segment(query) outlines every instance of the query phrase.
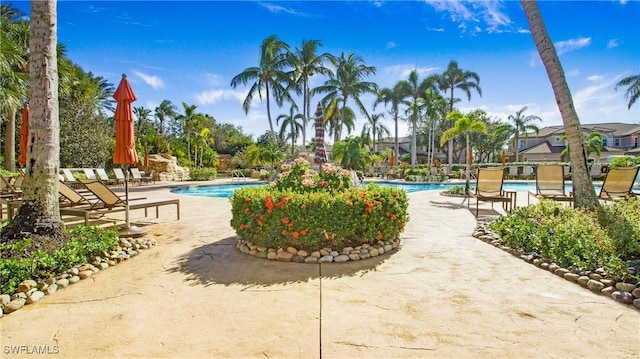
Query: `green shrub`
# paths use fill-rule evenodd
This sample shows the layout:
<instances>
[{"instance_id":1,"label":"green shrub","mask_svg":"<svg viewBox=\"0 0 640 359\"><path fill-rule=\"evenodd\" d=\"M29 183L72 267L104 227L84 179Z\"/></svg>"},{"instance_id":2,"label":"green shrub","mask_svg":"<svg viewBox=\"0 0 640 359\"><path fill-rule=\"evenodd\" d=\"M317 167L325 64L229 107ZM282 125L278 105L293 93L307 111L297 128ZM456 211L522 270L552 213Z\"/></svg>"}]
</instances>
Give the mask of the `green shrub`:
<instances>
[{"instance_id":1,"label":"green shrub","mask_svg":"<svg viewBox=\"0 0 640 359\"><path fill-rule=\"evenodd\" d=\"M384 239L394 239L398 237L408 220L408 198L405 191L390 187L383 187L373 184L360 188L351 187L351 177L349 172L333 166L324 166L320 173L308 169L308 163L304 160L297 160L292 164L283 166L279 178L268 186L248 187L236 190L231 198L232 212L231 224L241 240L247 240L259 246L274 248L291 246L311 250L342 245L358 245Z\"/></svg>"},{"instance_id":2,"label":"green shrub","mask_svg":"<svg viewBox=\"0 0 640 359\"><path fill-rule=\"evenodd\" d=\"M189 174L191 181L203 181L212 180L217 177L217 170L214 168L207 168L189 167Z\"/></svg>"},{"instance_id":3,"label":"green shrub","mask_svg":"<svg viewBox=\"0 0 640 359\"><path fill-rule=\"evenodd\" d=\"M563 266L575 266L579 268L592 270L601 267L607 267L610 274L622 279L626 277L624 259L637 258L640 253L640 204L638 200L634 200L616 202L611 205L603 205L600 214L583 210L570 208L549 200L542 200L538 204L526 207L521 207L491 223L489 228L499 235L506 244L521 252L538 254L543 258L557 263Z\"/></svg>"},{"instance_id":4,"label":"green shrub","mask_svg":"<svg viewBox=\"0 0 640 359\"><path fill-rule=\"evenodd\" d=\"M447 190L442 191L444 194L455 195L461 196L466 195L465 188L465 186L461 185L455 185L453 186L446 189Z\"/></svg>"},{"instance_id":5,"label":"green shrub","mask_svg":"<svg viewBox=\"0 0 640 359\"><path fill-rule=\"evenodd\" d=\"M118 243L118 235L116 229L102 229L96 226L91 227L79 226L69 230L70 239L67 243L50 254L40 250L32 251L29 258L0 258L0 274L1 292L11 294L15 292L19 283L28 279L39 279L43 280L54 276L75 265L89 262L92 256L98 255L103 251L108 251L116 247ZM11 250L28 250L32 243L31 239L26 239L13 244L0 244L0 252Z\"/></svg>"}]
</instances>

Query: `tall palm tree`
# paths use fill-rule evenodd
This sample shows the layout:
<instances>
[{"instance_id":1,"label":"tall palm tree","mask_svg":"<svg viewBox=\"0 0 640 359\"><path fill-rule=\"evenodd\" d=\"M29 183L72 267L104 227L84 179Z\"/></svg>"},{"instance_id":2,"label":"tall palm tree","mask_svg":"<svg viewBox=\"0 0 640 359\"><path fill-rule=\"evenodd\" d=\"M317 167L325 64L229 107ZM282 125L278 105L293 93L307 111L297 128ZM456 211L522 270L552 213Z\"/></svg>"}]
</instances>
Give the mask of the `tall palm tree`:
<instances>
[{"instance_id":1,"label":"tall palm tree","mask_svg":"<svg viewBox=\"0 0 640 359\"><path fill-rule=\"evenodd\" d=\"M256 94L262 101L262 91L264 88L267 108L267 115L273 141L277 142L276 134L271 116L270 100L272 96L278 106L282 106L284 100L291 101L291 98L288 92L288 88L291 83L291 78L285 71L291 64L291 56L288 55L289 46L275 35L271 35L263 41L260 47L260 57L258 66L246 68L243 72L235 76L231 81L231 85L234 89L240 84L247 86L248 81L255 80L250 89L243 103L243 111L247 114Z\"/></svg>"},{"instance_id":2,"label":"tall palm tree","mask_svg":"<svg viewBox=\"0 0 640 359\"><path fill-rule=\"evenodd\" d=\"M640 96L640 75L634 75L624 78L617 83L615 88L616 90L620 87L624 86L628 86L628 87L625 93L625 99L628 100L628 109L630 109Z\"/></svg>"},{"instance_id":3,"label":"tall palm tree","mask_svg":"<svg viewBox=\"0 0 640 359\"><path fill-rule=\"evenodd\" d=\"M376 143L376 139L380 140L379 139L383 136L390 136L390 131L379 121L384 117L384 113L374 113L367 117L367 121L364 125L362 130L363 136L370 133L372 137L372 150L375 154L377 152Z\"/></svg>"},{"instance_id":4,"label":"tall palm tree","mask_svg":"<svg viewBox=\"0 0 640 359\"><path fill-rule=\"evenodd\" d=\"M584 140L587 158L591 153L595 153L597 158L601 157L601 152L604 144L604 140L602 134L597 131L593 131L588 134ZM562 157L569 155L570 151L569 146L566 146L561 153ZM566 134L561 137L561 140L565 141L569 140Z\"/></svg>"},{"instance_id":5,"label":"tall palm tree","mask_svg":"<svg viewBox=\"0 0 640 359\"><path fill-rule=\"evenodd\" d=\"M158 120L158 131L160 135L164 135L164 126L166 120L175 119L178 115L177 111L177 107L169 100L165 99L155 109L155 115Z\"/></svg>"},{"instance_id":6,"label":"tall palm tree","mask_svg":"<svg viewBox=\"0 0 640 359\"><path fill-rule=\"evenodd\" d=\"M395 130L394 139L394 147L395 163L399 163L398 121L399 120L400 106L404 105L408 106L410 102L406 99L409 95L404 82L400 81L392 88L384 88L378 92L376 101L374 103L374 109L378 104L383 103L386 105L390 104L391 108L390 112L393 117Z\"/></svg>"},{"instance_id":7,"label":"tall palm tree","mask_svg":"<svg viewBox=\"0 0 640 359\"><path fill-rule=\"evenodd\" d=\"M321 101L325 110L326 117L332 117L333 113L346 114L347 101L351 98L356 104L361 113L366 116L369 113L359 97L364 94L371 93L376 93L377 87L376 83L364 81L367 76L374 75L376 71L375 67L366 65L363 58L353 53L346 55L343 52L339 58L332 56L327 57L329 61L334 67L336 71L329 74L330 78L322 85L317 87L311 91L311 95L320 94L327 94ZM334 141L340 141L343 122L343 118L337 118L336 125L334 129ZM337 107L341 105L342 111Z\"/></svg>"},{"instance_id":8,"label":"tall palm tree","mask_svg":"<svg viewBox=\"0 0 640 359\"><path fill-rule=\"evenodd\" d=\"M329 75L332 71L325 66L324 62L330 55L327 53L317 54L318 49L322 44L320 40L302 40L301 48L296 47L292 54L292 62L294 67L293 76L293 80L302 92L303 98L303 110L302 133L303 147L306 142L306 124L311 121L311 115L310 104L311 100L309 84L310 77L316 74Z\"/></svg>"},{"instance_id":9,"label":"tall palm tree","mask_svg":"<svg viewBox=\"0 0 640 359\"><path fill-rule=\"evenodd\" d=\"M421 112L424 108L424 99L427 89L436 89L436 77L429 77L421 81L419 79L419 75L418 71L414 69L410 73L407 80L404 83L403 87L407 91L410 98L409 102L409 106L406 112L409 114L409 119L411 123L412 131L412 141L411 164L414 167L417 163L417 131L418 123L421 119Z\"/></svg>"},{"instance_id":10,"label":"tall palm tree","mask_svg":"<svg viewBox=\"0 0 640 359\"><path fill-rule=\"evenodd\" d=\"M472 155L470 139L473 132L487 133L486 125L480 118L482 114L476 111L465 115L456 110L447 114L447 120L454 121L454 126L444 132L441 139L441 145L442 145L454 138L460 136L464 136L466 145L467 158L466 165L466 172L465 193L469 193L470 175L470 160Z\"/></svg>"},{"instance_id":11,"label":"tall palm tree","mask_svg":"<svg viewBox=\"0 0 640 359\"><path fill-rule=\"evenodd\" d=\"M524 113L529 107L525 106L520 109L521 110L516 111L515 115L509 115L508 118L513 124L511 127L514 135L515 162L518 162L519 152L519 139L521 135L526 139L528 136L528 132L535 132L537 135L539 132L539 127L532 123L534 121L542 121L541 117L534 115L529 115L525 116Z\"/></svg>"},{"instance_id":12,"label":"tall palm tree","mask_svg":"<svg viewBox=\"0 0 640 359\"><path fill-rule=\"evenodd\" d=\"M454 108L454 104L459 100L454 97L455 90L462 90L467 96L469 101L471 98L471 90L474 89L482 97L482 91L479 84L480 82L480 76L475 72L460 69L458 65L457 61L451 60L446 70L441 75L432 75L432 80L438 84L438 88L444 93L449 95L448 103L449 102L448 114L452 112ZM449 166L451 167L453 163L454 144L452 138L448 143L448 158Z\"/></svg>"},{"instance_id":13,"label":"tall palm tree","mask_svg":"<svg viewBox=\"0 0 640 359\"><path fill-rule=\"evenodd\" d=\"M447 102L440 94L431 88L428 88L425 92L424 96L425 112L425 117L427 121L428 143L429 150L428 163L432 165L434 157L436 124L441 120L444 120L446 116L446 112Z\"/></svg>"},{"instance_id":14,"label":"tall palm tree","mask_svg":"<svg viewBox=\"0 0 640 359\"><path fill-rule=\"evenodd\" d=\"M362 138L349 136L342 141L338 141L334 143L333 152L333 156L334 160L341 164L339 165L345 169L364 170L366 163L366 156L367 152L362 148Z\"/></svg>"},{"instance_id":15,"label":"tall palm tree","mask_svg":"<svg viewBox=\"0 0 640 359\"><path fill-rule=\"evenodd\" d=\"M55 0L31 1L30 39L29 44L30 60L29 67L31 123L30 129L31 145L27 160L26 177L23 186L22 203L15 218L3 229L0 238L1 243L13 242L26 238L32 238L34 247L50 251L67 241L64 224L60 219L58 193L59 125L57 55L56 51L57 39L57 16Z\"/></svg>"},{"instance_id":16,"label":"tall palm tree","mask_svg":"<svg viewBox=\"0 0 640 359\"><path fill-rule=\"evenodd\" d=\"M350 107L346 107L340 106L340 102L343 101L339 99L335 101L336 105L334 111L326 111L324 120L328 135L333 135L335 140L336 136L339 136L338 133L340 131L344 128L346 128L348 134L352 132L355 126L355 113Z\"/></svg>"},{"instance_id":17,"label":"tall palm tree","mask_svg":"<svg viewBox=\"0 0 640 359\"><path fill-rule=\"evenodd\" d=\"M284 134L289 131L288 137L291 139L291 155L294 156L295 146L295 142L300 134L303 130L303 124L305 119L303 114L298 113L298 107L293 103L290 108L290 111L288 115L284 114L279 115L276 119L276 123L279 124L281 119L282 121L280 132L280 136L285 138Z\"/></svg>"},{"instance_id":18,"label":"tall palm tree","mask_svg":"<svg viewBox=\"0 0 640 359\"><path fill-rule=\"evenodd\" d=\"M530 0L521 0L522 5L537 49L549 77L563 121L565 131L567 135L570 148L570 160L572 168L572 179L574 190L574 207L595 208L600 206L588 169L586 153L581 126L564 73L562 66L552 41L547 31L536 1Z\"/></svg>"}]
</instances>

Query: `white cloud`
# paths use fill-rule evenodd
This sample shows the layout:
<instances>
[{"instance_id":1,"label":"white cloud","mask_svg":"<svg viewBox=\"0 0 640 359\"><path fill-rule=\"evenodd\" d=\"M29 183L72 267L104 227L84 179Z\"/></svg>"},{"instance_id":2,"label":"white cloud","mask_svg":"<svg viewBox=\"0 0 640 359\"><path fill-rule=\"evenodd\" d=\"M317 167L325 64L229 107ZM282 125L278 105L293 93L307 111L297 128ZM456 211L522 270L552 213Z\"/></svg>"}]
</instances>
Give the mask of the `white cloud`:
<instances>
[{"instance_id":1,"label":"white cloud","mask_svg":"<svg viewBox=\"0 0 640 359\"><path fill-rule=\"evenodd\" d=\"M604 76L596 74L595 74L588 77L587 78L588 81L595 82L599 82L603 80Z\"/></svg>"},{"instance_id":2,"label":"white cloud","mask_svg":"<svg viewBox=\"0 0 640 359\"><path fill-rule=\"evenodd\" d=\"M133 73L144 81L144 82L155 90L159 89L164 88L164 84L163 80L156 76L144 74L144 73L137 71L134 70Z\"/></svg>"},{"instance_id":3,"label":"white cloud","mask_svg":"<svg viewBox=\"0 0 640 359\"><path fill-rule=\"evenodd\" d=\"M583 48L591 44L591 37L580 37L582 38L573 39L562 41L555 43L555 45L558 55L565 53Z\"/></svg>"},{"instance_id":4,"label":"white cloud","mask_svg":"<svg viewBox=\"0 0 640 359\"><path fill-rule=\"evenodd\" d=\"M512 26L513 23L507 13L503 10L504 5L502 1L495 0L475 1L430 0L426 0L426 3L431 6L437 11L447 13L450 17L452 22L458 23L458 27L464 33L468 27L473 29L473 33L478 33L486 30L487 33L499 33L507 31L513 31ZM468 26L469 22L474 26Z\"/></svg>"},{"instance_id":5,"label":"white cloud","mask_svg":"<svg viewBox=\"0 0 640 359\"><path fill-rule=\"evenodd\" d=\"M443 32L445 31L444 28L427 28L427 31L436 32Z\"/></svg>"},{"instance_id":6,"label":"white cloud","mask_svg":"<svg viewBox=\"0 0 640 359\"><path fill-rule=\"evenodd\" d=\"M376 81L380 86L392 86L396 83L401 80L405 80L408 78L410 71L417 70L420 78L422 79L438 70L438 67L417 67L416 65L404 64L388 66L381 68L378 75L382 78Z\"/></svg>"},{"instance_id":7,"label":"white cloud","mask_svg":"<svg viewBox=\"0 0 640 359\"><path fill-rule=\"evenodd\" d=\"M287 8L279 5L267 3L258 3L262 6L268 10L273 13L284 13L297 16L305 17L309 17L309 14L302 13L295 10L291 8Z\"/></svg>"},{"instance_id":8,"label":"white cloud","mask_svg":"<svg viewBox=\"0 0 640 359\"><path fill-rule=\"evenodd\" d=\"M387 48L385 49L391 49L397 47L397 44L395 42L391 41L387 43L385 47Z\"/></svg>"},{"instance_id":9,"label":"white cloud","mask_svg":"<svg viewBox=\"0 0 640 359\"><path fill-rule=\"evenodd\" d=\"M574 103L577 111L591 112L600 110L599 107L602 104L606 104L619 95L615 93L614 89L615 85L619 79L617 78L610 78L600 75L594 75L587 77L587 80L594 84L585 87L575 92L573 96Z\"/></svg>"},{"instance_id":10,"label":"white cloud","mask_svg":"<svg viewBox=\"0 0 640 359\"><path fill-rule=\"evenodd\" d=\"M607 48L611 49L619 46L619 42L618 39L610 39L607 44Z\"/></svg>"},{"instance_id":11,"label":"white cloud","mask_svg":"<svg viewBox=\"0 0 640 359\"><path fill-rule=\"evenodd\" d=\"M241 103L243 102L246 97L246 91L244 92L232 90L226 90L219 89L215 90L206 90L195 95L199 105L208 105L213 104L219 101L230 100L236 100Z\"/></svg>"},{"instance_id":12,"label":"white cloud","mask_svg":"<svg viewBox=\"0 0 640 359\"><path fill-rule=\"evenodd\" d=\"M223 78L221 75L212 73L205 73L204 77L207 83L211 86L219 86L223 84Z\"/></svg>"}]
</instances>

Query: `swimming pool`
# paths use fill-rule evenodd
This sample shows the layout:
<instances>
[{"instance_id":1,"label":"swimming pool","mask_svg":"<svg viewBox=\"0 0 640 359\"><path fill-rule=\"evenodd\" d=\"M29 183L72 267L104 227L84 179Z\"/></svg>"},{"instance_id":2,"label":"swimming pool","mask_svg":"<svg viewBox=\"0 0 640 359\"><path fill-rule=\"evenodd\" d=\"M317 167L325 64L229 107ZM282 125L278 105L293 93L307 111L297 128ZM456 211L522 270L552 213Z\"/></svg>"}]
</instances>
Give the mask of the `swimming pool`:
<instances>
[{"instance_id":1,"label":"swimming pool","mask_svg":"<svg viewBox=\"0 0 640 359\"><path fill-rule=\"evenodd\" d=\"M170 191L173 193L194 196L204 197L227 198L233 195L233 192L237 189L250 186L255 186L266 185L262 183L249 183L247 184L237 184L209 185L195 186L175 188ZM375 182L382 186L389 186L404 189L407 193L432 190L442 191L456 185L464 185L464 183L415 183L379 182ZM531 182L504 182L504 189L506 190L522 192L535 191L535 183ZM571 191L571 185L567 185L566 188L567 193Z\"/></svg>"}]
</instances>

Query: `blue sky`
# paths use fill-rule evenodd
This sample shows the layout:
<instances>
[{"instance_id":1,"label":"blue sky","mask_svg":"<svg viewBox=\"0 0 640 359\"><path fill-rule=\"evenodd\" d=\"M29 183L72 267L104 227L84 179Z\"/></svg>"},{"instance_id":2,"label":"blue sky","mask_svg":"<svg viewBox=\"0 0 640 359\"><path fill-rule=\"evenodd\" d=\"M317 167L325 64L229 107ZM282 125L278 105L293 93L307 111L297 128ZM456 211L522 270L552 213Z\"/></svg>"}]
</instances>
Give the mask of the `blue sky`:
<instances>
[{"instance_id":1,"label":"blue sky","mask_svg":"<svg viewBox=\"0 0 640 359\"><path fill-rule=\"evenodd\" d=\"M419 70L421 79L431 74L443 72L451 60L456 60L460 68L478 73L483 94L472 93L470 102L462 92L455 95L464 99L457 106L463 111L481 108L490 115L504 120L524 106L530 107L526 113L540 116L544 121L539 126L558 125L562 123L548 78L538 55L519 1L189 1L60 1L58 5L58 39L67 47L67 56L84 69L105 78L117 86L122 73L126 73L138 98L134 105L154 109L163 99L169 99L182 110L181 102L198 106L198 111L212 115L218 122L238 125L255 138L268 129L265 103L256 101L247 115L240 108L248 90L242 86L232 89L230 79L248 67L258 65L260 43L274 33L292 47L299 47L303 39L319 39L323 44L322 51L334 54L356 53L378 72L368 79L383 87L391 87L414 69ZM636 105L628 111L623 89L613 90L620 78L640 73L640 1L538 1L541 13L560 56L581 123L615 122L640 123L640 106ZM29 1L7 1L29 15ZM272 118L290 112L287 105L281 109L272 106ZM384 124L393 132L391 116L385 113ZM358 134L364 122L359 114L354 135ZM409 133L405 122L400 124L400 136ZM310 86L318 86L324 79L315 77ZM363 98L364 103L373 103L373 96ZM381 105L374 112L387 112ZM320 97L312 99L313 107ZM307 139L313 135L309 127Z\"/></svg>"}]
</instances>

